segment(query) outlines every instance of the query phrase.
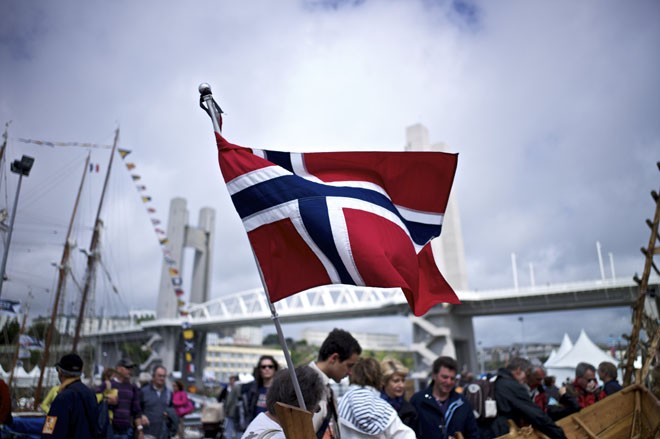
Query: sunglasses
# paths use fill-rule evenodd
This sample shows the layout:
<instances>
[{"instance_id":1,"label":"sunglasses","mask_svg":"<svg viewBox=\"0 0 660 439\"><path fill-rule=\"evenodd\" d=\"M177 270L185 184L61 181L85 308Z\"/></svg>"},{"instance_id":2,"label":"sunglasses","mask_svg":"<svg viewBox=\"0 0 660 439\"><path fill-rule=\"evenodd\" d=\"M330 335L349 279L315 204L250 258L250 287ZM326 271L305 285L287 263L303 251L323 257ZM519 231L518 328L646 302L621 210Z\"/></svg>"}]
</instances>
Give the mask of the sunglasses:
<instances>
[{"instance_id":1,"label":"sunglasses","mask_svg":"<svg viewBox=\"0 0 660 439\"><path fill-rule=\"evenodd\" d=\"M274 369L274 365L270 364L266 364L268 365L260 365L260 368L263 369Z\"/></svg>"},{"instance_id":2,"label":"sunglasses","mask_svg":"<svg viewBox=\"0 0 660 439\"><path fill-rule=\"evenodd\" d=\"M589 382L596 382L598 381L594 378L586 380Z\"/></svg>"}]
</instances>

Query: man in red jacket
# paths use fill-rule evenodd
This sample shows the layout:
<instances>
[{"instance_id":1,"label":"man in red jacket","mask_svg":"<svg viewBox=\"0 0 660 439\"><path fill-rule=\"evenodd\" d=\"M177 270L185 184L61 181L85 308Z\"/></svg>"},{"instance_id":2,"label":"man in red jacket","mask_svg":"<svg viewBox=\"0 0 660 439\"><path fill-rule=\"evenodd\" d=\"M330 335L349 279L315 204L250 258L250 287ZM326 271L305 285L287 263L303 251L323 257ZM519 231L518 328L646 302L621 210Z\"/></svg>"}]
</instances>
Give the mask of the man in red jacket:
<instances>
[{"instance_id":1,"label":"man in red jacket","mask_svg":"<svg viewBox=\"0 0 660 439\"><path fill-rule=\"evenodd\" d=\"M585 362L581 362L576 367L576 377L572 384L572 388L571 391L577 399L580 407L582 409L591 405L598 401L600 398L596 376L596 370L594 366Z\"/></svg>"},{"instance_id":2,"label":"man in red jacket","mask_svg":"<svg viewBox=\"0 0 660 439\"><path fill-rule=\"evenodd\" d=\"M532 365L526 372L526 386L528 387L528 391L533 402L545 412L547 412L548 398L543 385L545 373L544 367Z\"/></svg>"}]
</instances>

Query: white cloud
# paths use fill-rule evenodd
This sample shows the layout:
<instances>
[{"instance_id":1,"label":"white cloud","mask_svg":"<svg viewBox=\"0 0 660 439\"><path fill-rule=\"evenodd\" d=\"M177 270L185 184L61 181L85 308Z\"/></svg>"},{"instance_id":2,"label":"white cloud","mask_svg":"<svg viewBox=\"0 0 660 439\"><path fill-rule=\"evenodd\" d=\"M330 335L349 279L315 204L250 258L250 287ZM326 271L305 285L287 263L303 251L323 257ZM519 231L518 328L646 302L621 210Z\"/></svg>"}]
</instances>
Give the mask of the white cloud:
<instances>
[{"instance_id":1,"label":"white cloud","mask_svg":"<svg viewBox=\"0 0 660 439\"><path fill-rule=\"evenodd\" d=\"M111 143L115 125L121 126L121 145L134 151L129 158L135 162L161 219L165 222L171 197L187 197L193 223L201 206L214 207L217 213L213 292L214 296L258 286L258 277L239 222L231 208L218 171L210 123L198 107L197 84L209 81L225 114L225 135L236 143L269 149L402 149L405 126L422 121L430 130L432 141L443 141L460 154L455 190L461 207L470 285L481 290L512 286L510 253L517 253L521 280L532 262L538 284L598 278L595 242L614 255L618 277L629 277L644 264L638 250L649 238L642 220L653 214L649 191L657 186L660 104L658 2L463 2L469 12L457 13L456 2L401 1L329 2L196 2L194 6L172 2L66 2L34 4L12 0L3 2L0 17L0 121L11 121L10 137ZM23 189L18 219L34 207L36 216L57 228L61 240L80 171L68 167L72 182L58 184L57 170L85 154L81 151L49 151L11 141L7 156L10 160L24 153L35 154L37 162ZM160 249L139 204L122 218L131 227L111 245L131 245L130 257L117 256L118 282L127 285L126 305L146 306L153 302L160 277ZM13 240L8 272L24 270L26 264L50 279L48 261L59 260L59 249L26 252L24 242L45 242L48 233L18 229ZM123 196L109 199L112 211L120 211L133 195L129 180ZM15 179L11 173L0 184L6 205L12 200ZM27 286L12 287L8 281L6 295L24 296ZM42 279L33 288L51 288Z\"/></svg>"}]
</instances>

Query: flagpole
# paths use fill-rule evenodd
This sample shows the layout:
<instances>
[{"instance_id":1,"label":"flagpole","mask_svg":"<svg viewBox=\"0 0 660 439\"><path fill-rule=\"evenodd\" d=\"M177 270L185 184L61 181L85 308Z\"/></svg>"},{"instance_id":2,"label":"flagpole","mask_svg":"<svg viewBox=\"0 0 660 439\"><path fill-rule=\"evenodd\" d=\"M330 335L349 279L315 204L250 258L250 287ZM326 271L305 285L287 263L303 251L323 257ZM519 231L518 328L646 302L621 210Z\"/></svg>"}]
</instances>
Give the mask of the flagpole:
<instances>
[{"instance_id":1,"label":"flagpole","mask_svg":"<svg viewBox=\"0 0 660 439\"><path fill-rule=\"evenodd\" d=\"M295 368L289 352L279 320L279 316L273 304L270 300L267 286L257 258L253 248L250 246L260 277L264 291L265 297L271 313L271 318L276 328L278 339L283 351L289 372L291 376L299 407L304 410L307 410L297 377L295 372ZM221 134L222 130L222 121L221 117L222 111L213 98L210 85L206 83L201 83L198 89L200 93L200 107L205 110L212 120L214 131Z\"/></svg>"}]
</instances>

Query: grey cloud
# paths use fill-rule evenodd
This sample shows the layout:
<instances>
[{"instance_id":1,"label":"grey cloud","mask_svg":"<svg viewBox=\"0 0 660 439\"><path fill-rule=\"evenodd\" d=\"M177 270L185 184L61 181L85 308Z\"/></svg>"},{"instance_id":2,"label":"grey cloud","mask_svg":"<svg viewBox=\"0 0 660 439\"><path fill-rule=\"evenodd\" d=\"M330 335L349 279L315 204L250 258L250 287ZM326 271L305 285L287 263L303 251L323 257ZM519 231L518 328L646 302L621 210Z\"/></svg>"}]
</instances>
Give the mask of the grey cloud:
<instances>
[{"instance_id":1,"label":"grey cloud","mask_svg":"<svg viewBox=\"0 0 660 439\"><path fill-rule=\"evenodd\" d=\"M3 17L12 17L0 36L0 122L11 121L10 137L111 143L115 126L121 126L121 146L129 149L161 219L165 223L171 197L187 197L193 223L201 206L215 207L217 214L213 294L218 296L258 286L259 282L247 241L221 181L209 119L197 107L197 85L209 81L225 113L225 134L232 142L267 149L322 150L340 149L402 150L405 126L421 121L429 128L432 141L442 141L461 155L454 190L461 208L470 286L482 290L512 286L510 253L517 253L521 284L528 282L528 265L532 262L538 284L599 278L595 241L614 255L618 277L629 277L644 264L638 249L649 240L643 220L653 214L649 191L657 186L659 90L658 5L654 1L558 3L482 2L334 2L336 10L310 10L305 2L252 2L238 7L227 3L199 2L192 6L171 2L55 3L34 4L15 1L3 2ZM127 227L106 242L119 247L123 239L132 244L130 256L109 255L107 263L120 271L116 278L131 293L124 298L126 306L152 306L160 276L160 248L139 201L132 212L122 210L136 195L125 173L117 173L116 190L125 193L109 198L108 210L117 214L106 227ZM61 240L79 175L70 163L83 160L83 151L46 151L11 141L8 159L27 153L37 154L37 166L23 189L24 213L35 207L34 215L57 229ZM18 231L13 239L9 270L30 264L44 274L52 269L47 261L60 260L53 236L47 239L54 249L34 249L26 255L24 242L46 241L47 232ZM55 193L58 171L67 165L72 178L67 188ZM10 174L0 183L6 204L12 200L15 178ZM88 232L95 205L89 196L85 227ZM89 237L81 225L80 245L88 246ZM105 162L101 151L94 153L96 162ZM6 294L23 295L26 289L10 290ZM50 288L49 282L39 281L39 288Z\"/></svg>"}]
</instances>

